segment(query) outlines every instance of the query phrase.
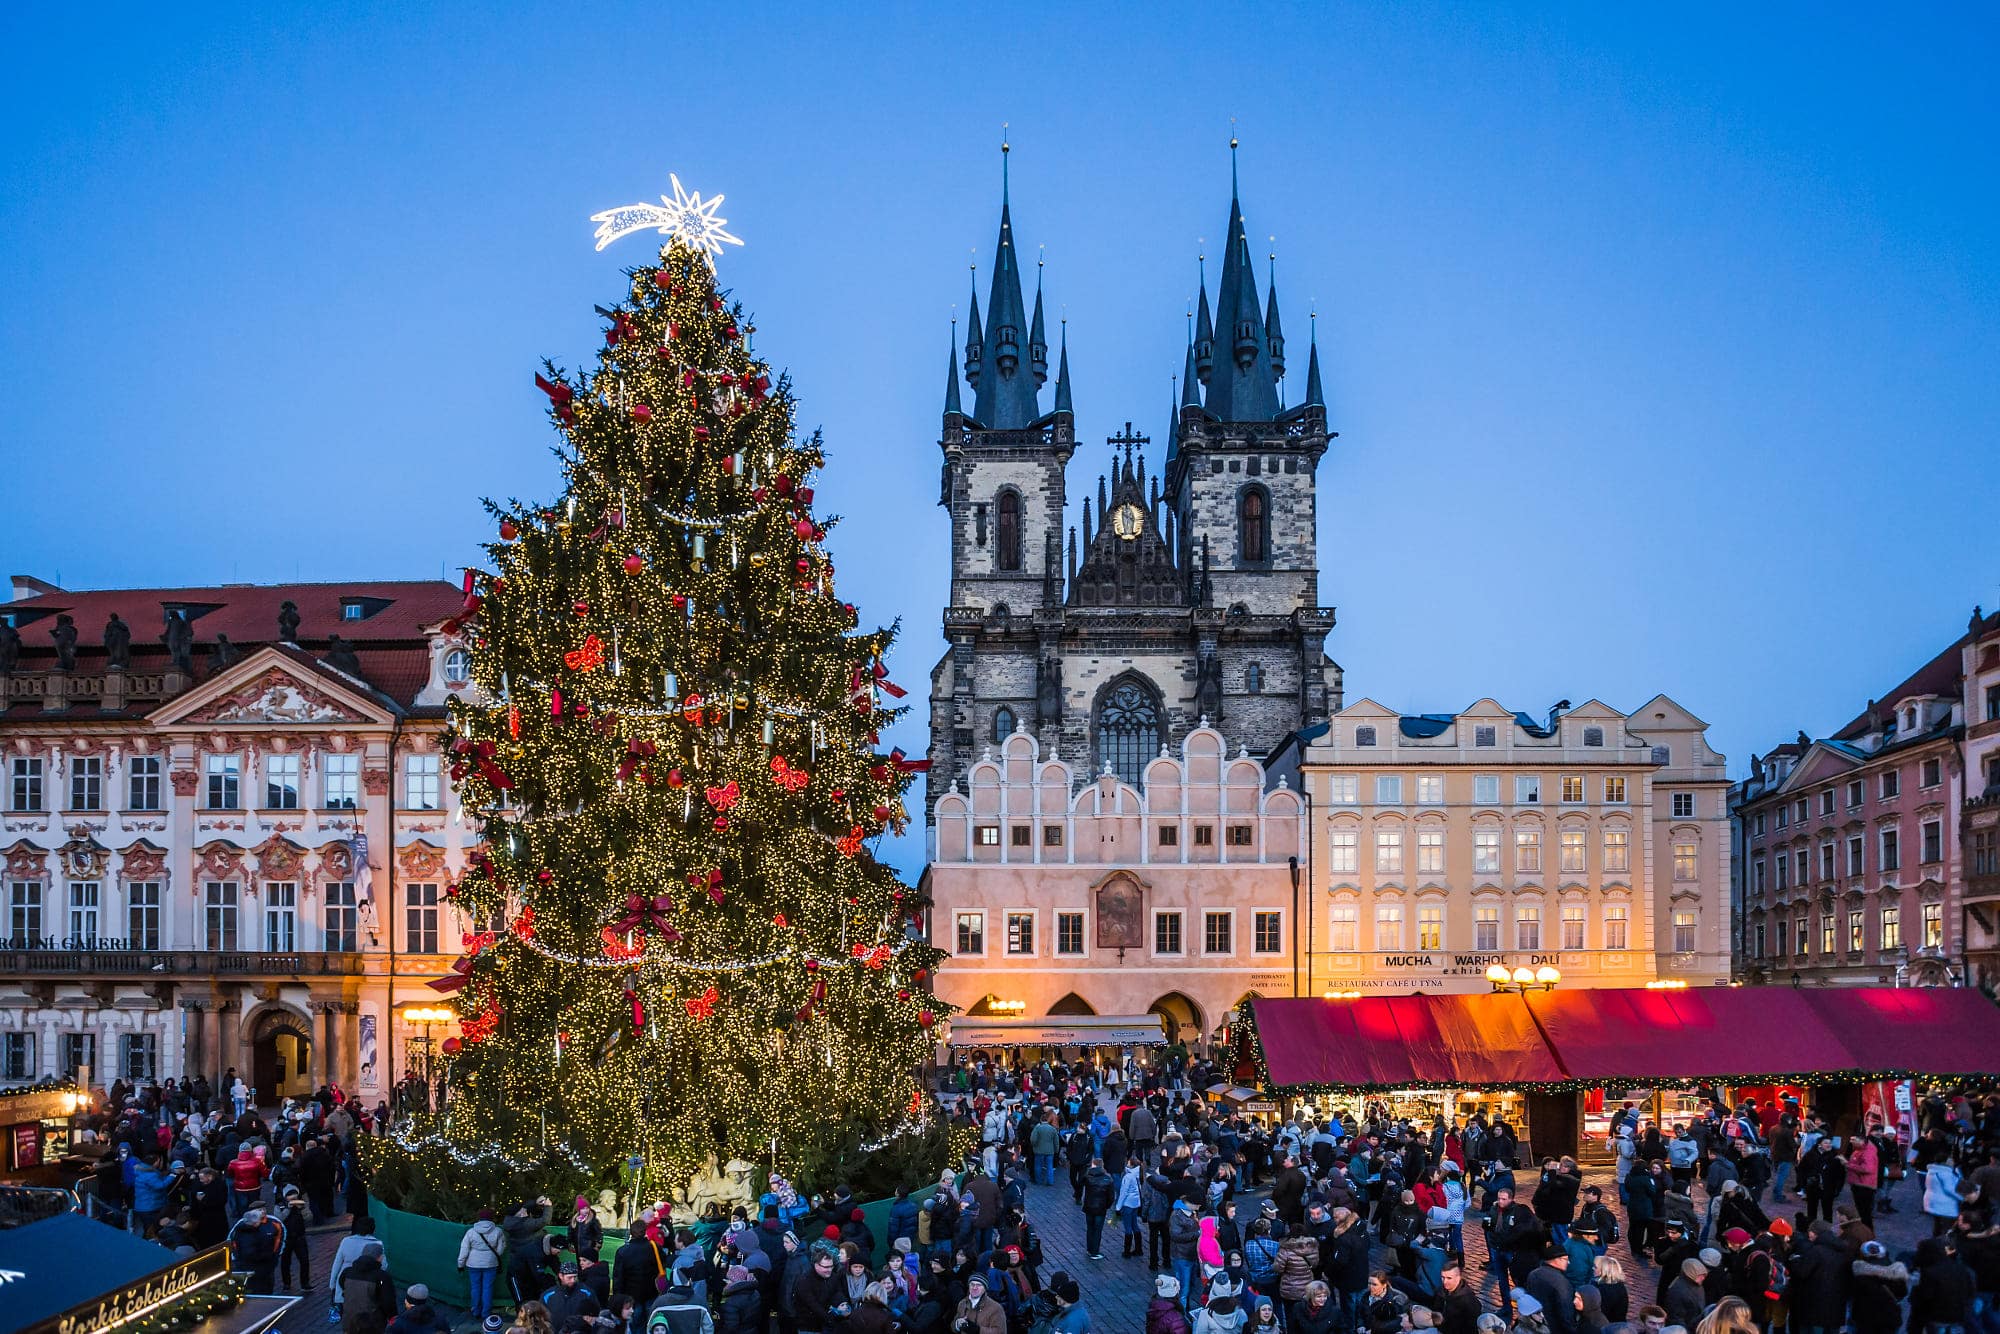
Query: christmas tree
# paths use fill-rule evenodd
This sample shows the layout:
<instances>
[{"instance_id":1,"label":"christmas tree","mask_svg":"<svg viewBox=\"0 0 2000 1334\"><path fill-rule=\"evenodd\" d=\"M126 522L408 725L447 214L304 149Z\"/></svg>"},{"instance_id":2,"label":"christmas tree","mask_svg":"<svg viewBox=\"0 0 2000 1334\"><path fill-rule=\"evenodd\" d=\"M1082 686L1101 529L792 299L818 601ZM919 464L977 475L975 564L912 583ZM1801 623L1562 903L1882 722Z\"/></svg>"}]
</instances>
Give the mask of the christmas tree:
<instances>
[{"instance_id":1,"label":"christmas tree","mask_svg":"<svg viewBox=\"0 0 2000 1334\"><path fill-rule=\"evenodd\" d=\"M454 701L446 744L464 810L479 813L484 841L451 895L473 922L456 994L461 1037L447 1044L443 1110L382 1145L374 1182L409 1207L457 1214L536 1190L615 1189L652 1199L733 1158L786 1173L808 1186L933 1170L946 1157L942 1119L928 1116L917 1078L944 1010L929 986L941 953L922 940L920 898L871 855L871 839L905 820L902 796L917 766L880 749L879 733L898 713L882 662L894 630L859 630L857 609L840 601L812 486L823 445L796 437L790 387L754 356L744 312L719 290L705 237L682 228L612 310L595 371L570 377L550 362L536 379L559 432L567 489L551 506L496 505L490 571L469 571L463 631L473 645L473 697Z\"/></svg>"}]
</instances>

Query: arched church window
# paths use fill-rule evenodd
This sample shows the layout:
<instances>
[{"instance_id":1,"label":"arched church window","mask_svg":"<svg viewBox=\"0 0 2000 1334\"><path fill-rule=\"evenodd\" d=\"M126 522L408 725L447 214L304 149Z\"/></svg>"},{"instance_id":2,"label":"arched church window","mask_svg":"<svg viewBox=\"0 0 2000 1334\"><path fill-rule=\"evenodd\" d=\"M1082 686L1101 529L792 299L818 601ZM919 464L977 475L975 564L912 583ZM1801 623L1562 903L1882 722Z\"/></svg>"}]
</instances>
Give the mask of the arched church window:
<instances>
[{"instance_id":1,"label":"arched church window","mask_svg":"<svg viewBox=\"0 0 2000 1334\"><path fill-rule=\"evenodd\" d=\"M1140 787L1144 766L1158 755L1162 742L1159 706L1151 692L1135 680L1128 679L1112 685L1101 703L1097 728L1097 759L1100 772L1107 767L1121 779L1135 787Z\"/></svg>"},{"instance_id":2,"label":"arched church window","mask_svg":"<svg viewBox=\"0 0 2000 1334\"><path fill-rule=\"evenodd\" d=\"M1260 664L1252 663L1245 668L1245 688L1248 693L1254 694L1261 693L1263 686L1263 674Z\"/></svg>"},{"instance_id":3,"label":"arched church window","mask_svg":"<svg viewBox=\"0 0 2000 1334\"><path fill-rule=\"evenodd\" d=\"M1270 540L1269 499L1262 487L1245 487L1239 501L1239 550L1241 560L1246 563L1262 563L1269 560Z\"/></svg>"},{"instance_id":4,"label":"arched church window","mask_svg":"<svg viewBox=\"0 0 2000 1334\"><path fill-rule=\"evenodd\" d=\"M1018 571L1021 567L1021 497L1014 491L1003 491L998 498L997 525L997 562L999 570Z\"/></svg>"},{"instance_id":5,"label":"arched church window","mask_svg":"<svg viewBox=\"0 0 2000 1334\"><path fill-rule=\"evenodd\" d=\"M1004 705L997 708L993 716L993 739L996 744L1003 742L1013 735L1016 729L1016 717L1012 709Z\"/></svg>"}]
</instances>

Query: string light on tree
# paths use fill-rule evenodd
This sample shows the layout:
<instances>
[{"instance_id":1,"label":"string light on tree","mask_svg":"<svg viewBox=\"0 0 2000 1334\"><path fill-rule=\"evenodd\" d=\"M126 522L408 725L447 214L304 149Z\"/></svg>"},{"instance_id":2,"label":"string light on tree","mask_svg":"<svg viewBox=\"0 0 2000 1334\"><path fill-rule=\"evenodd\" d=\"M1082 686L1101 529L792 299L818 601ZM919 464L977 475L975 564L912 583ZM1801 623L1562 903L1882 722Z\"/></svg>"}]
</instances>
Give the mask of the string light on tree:
<instances>
[{"instance_id":1,"label":"string light on tree","mask_svg":"<svg viewBox=\"0 0 2000 1334\"><path fill-rule=\"evenodd\" d=\"M731 237L711 200L687 193L676 177L672 199L598 214L598 245L655 226L670 236L656 264L632 270L623 300L608 307L595 367L572 373L548 363L534 383L563 442L563 492L542 504L495 504L486 569L467 572L465 609L454 627L472 647L472 688L453 698L444 746L463 810L477 813L479 839L452 899L477 923L451 979L463 1044L445 1060L446 1113L367 1146L377 1193L397 1206L453 1216L468 1201L515 1195L524 1175L552 1196L630 1187L635 1158L647 1183L670 1187L731 1158L761 1160L806 1186L916 1178L947 1161L950 1127L928 1111L916 1077L949 1010L930 989L941 953L921 937L926 899L871 856L872 840L904 822L903 793L923 765L880 750L879 735L902 711L884 659L894 638L837 597L828 538L836 523L813 510L821 441L795 433L791 387L748 349L746 314L716 284L712 258Z\"/></svg>"}]
</instances>

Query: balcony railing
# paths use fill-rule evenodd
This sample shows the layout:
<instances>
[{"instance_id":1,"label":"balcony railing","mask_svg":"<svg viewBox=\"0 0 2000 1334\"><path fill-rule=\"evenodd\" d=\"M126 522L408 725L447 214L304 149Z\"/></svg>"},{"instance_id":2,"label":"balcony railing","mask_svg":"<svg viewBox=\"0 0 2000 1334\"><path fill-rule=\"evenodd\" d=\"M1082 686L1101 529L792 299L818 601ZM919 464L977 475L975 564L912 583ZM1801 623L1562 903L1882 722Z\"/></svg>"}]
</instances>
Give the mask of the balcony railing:
<instances>
[{"instance_id":1,"label":"balcony railing","mask_svg":"<svg viewBox=\"0 0 2000 1334\"><path fill-rule=\"evenodd\" d=\"M21 946L15 942L0 942L0 975L120 977L124 978L226 976L328 976L359 975L363 970L363 956L358 953L332 952L184 951L120 949L73 949Z\"/></svg>"}]
</instances>

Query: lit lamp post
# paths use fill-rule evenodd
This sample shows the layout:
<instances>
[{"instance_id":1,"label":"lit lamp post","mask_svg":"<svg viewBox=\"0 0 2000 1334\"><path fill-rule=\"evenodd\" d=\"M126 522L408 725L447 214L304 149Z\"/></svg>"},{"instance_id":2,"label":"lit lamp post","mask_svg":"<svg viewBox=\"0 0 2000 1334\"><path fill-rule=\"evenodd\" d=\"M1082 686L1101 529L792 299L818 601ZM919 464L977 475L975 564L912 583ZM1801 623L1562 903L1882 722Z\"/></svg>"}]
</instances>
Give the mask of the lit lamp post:
<instances>
[{"instance_id":1,"label":"lit lamp post","mask_svg":"<svg viewBox=\"0 0 2000 1334\"><path fill-rule=\"evenodd\" d=\"M1516 992L1524 994L1535 991L1553 991L1561 980L1560 970L1552 966L1543 966L1538 969L1531 969L1524 966L1510 970L1502 964L1495 963L1488 968L1485 975L1494 992Z\"/></svg>"},{"instance_id":2,"label":"lit lamp post","mask_svg":"<svg viewBox=\"0 0 2000 1334\"><path fill-rule=\"evenodd\" d=\"M423 1031L419 1042L422 1050L426 1104L430 1101L433 1078L433 1057L434 1045L431 1035L432 1027L453 1022L458 1017L455 1011L440 1007L406 1006L400 1012L404 1022L418 1026Z\"/></svg>"}]
</instances>

